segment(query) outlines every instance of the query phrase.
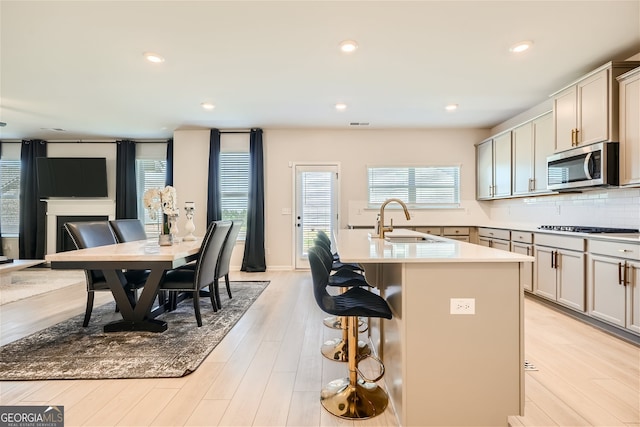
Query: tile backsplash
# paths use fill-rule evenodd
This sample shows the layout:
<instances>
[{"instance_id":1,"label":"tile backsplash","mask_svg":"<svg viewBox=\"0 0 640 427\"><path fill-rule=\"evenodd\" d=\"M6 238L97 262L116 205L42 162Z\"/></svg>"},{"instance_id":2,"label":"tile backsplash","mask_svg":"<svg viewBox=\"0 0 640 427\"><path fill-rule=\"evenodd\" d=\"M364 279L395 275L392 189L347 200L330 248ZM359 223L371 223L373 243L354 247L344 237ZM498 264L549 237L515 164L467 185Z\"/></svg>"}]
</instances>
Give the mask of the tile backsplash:
<instances>
[{"instance_id":1,"label":"tile backsplash","mask_svg":"<svg viewBox=\"0 0 640 427\"><path fill-rule=\"evenodd\" d=\"M640 228L640 189L636 188L631 189L595 190L578 193L564 193L553 195L513 199L495 200L491 202L489 213L492 222L500 222L519 223L536 226L544 224L555 225L574 225L631 228Z\"/></svg>"}]
</instances>

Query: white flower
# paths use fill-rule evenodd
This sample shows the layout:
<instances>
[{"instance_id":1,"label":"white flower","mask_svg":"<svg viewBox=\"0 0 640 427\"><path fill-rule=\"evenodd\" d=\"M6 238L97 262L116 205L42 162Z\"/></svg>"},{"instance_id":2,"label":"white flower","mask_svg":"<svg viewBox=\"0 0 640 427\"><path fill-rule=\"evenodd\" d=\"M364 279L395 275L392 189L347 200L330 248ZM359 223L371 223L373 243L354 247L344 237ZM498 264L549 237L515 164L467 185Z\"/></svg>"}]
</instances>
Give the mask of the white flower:
<instances>
[{"instance_id":1,"label":"white flower","mask_svg":"<svg viewBox=\"0 0 640 427\"><path fill-rule=\"evenodd\" d=\"M174 187L170 186L167 186L162 189L154 188L148 189L143 196L143 203L145 208L149 210L149 215L152 220L156 220L158 212L161 208L163 213L169 216L178 216L179 212L177 205L177 193Z\"/></svg>"}]
</instances>

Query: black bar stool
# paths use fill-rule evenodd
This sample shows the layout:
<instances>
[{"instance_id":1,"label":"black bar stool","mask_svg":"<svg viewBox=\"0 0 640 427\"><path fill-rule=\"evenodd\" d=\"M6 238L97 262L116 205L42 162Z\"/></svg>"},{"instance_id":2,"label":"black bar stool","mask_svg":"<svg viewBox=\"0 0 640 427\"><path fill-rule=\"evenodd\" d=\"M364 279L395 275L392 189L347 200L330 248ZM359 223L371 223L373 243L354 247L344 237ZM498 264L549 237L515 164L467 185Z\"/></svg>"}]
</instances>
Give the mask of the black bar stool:
<instances>
[{"instance_id":1,"label":"black bar stool","mask_svg":"<svg viewBox=\"0 0 640 427\"><path fill-rule=\"evenodd\" d=\"M384 376L384 366L381 361L371 355L363 357L349 357L349 377L333 380L321 391L321 403L327 411L341 418L350 419L366 419L382 414L388 405L388 394L375 383ZM313 281L314 296L319 307L327 313L348 318L349 348L349 355L356 355L358 336L358 316L392 319L391 309L383 298L361 287L352 287L342 294L332 296L327 291L329 273L322 258L324 250L319 247L311 247L309 251L309 259ZM376 379L367 379L358 369L358 363L366 357L373 357L380 365L382 371Z\"/></svg>"}]
</instances>

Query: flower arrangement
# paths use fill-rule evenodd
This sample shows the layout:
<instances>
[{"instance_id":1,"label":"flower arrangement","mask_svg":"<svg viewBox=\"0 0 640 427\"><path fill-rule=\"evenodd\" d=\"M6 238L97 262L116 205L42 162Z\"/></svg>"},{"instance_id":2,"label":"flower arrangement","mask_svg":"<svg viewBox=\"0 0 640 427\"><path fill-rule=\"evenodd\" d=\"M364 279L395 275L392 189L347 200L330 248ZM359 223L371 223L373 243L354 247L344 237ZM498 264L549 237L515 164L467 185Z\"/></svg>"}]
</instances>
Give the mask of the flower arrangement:
<instances>
[{"instance_id":1,"label":"flower arrangement","mask_svg":"<svg viewBox=\"0 0 640 427\"><path fill-rule=\"evenodd\" d=\"M162 214L167 215L169 223L162 228L162 234L168 234L171 221L175 224L175 220L179 214L179 210L177 206L177 193L174 187L170 186L166 186L162 189L154 188L146 190L143 196L143 203L145 208L149 210L149 215L152 220L160 219L157 217L160 210Z\"/></svg>"}]
</instances>

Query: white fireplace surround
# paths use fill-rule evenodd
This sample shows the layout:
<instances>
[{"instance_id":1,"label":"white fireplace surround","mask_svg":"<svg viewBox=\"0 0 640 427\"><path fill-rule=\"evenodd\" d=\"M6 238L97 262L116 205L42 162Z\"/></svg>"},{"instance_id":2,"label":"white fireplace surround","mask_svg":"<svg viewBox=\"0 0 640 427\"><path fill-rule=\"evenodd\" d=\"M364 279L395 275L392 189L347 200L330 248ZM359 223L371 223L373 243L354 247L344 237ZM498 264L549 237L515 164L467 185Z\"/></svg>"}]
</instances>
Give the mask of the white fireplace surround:
<instances>
[{"instance_id":1,"label":"white fireplace surround","mask_svg":"<svg viewBox=\"0 0 640 427\"><path fill-rule=\"evenodd\" d=\"M110 220L115 219L115 201L110 199L78 199L74 198L66 199L44 199L43 201L47 203L47 221L46 228L47 232L46 241L47 254L52 254L56 252L57 226L57 216L107 216Z\"/></svg>"}]
</instances>

